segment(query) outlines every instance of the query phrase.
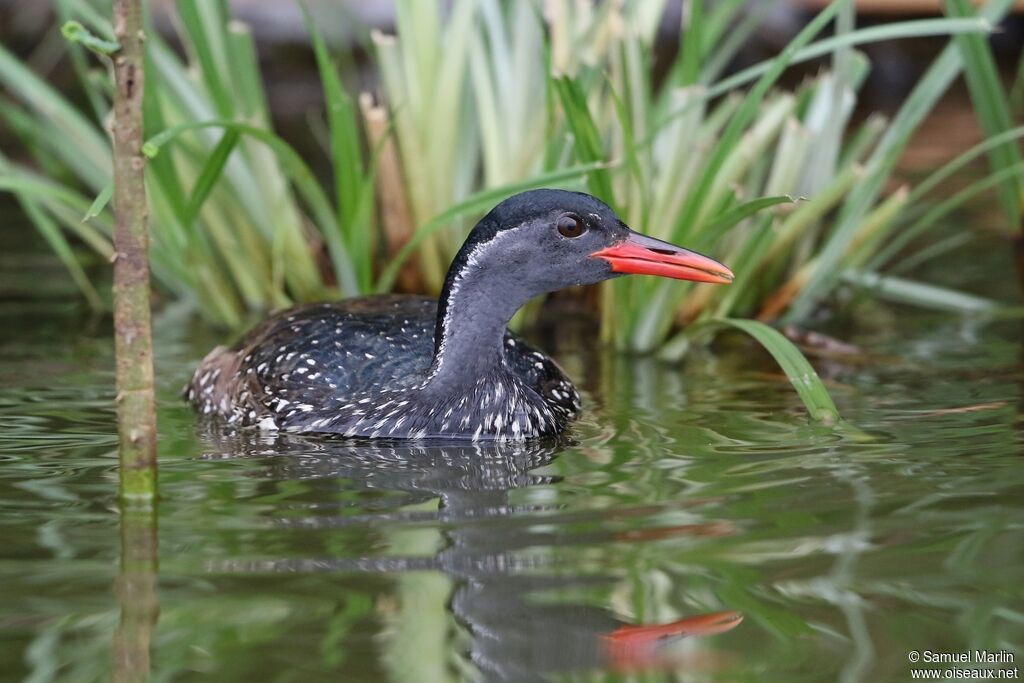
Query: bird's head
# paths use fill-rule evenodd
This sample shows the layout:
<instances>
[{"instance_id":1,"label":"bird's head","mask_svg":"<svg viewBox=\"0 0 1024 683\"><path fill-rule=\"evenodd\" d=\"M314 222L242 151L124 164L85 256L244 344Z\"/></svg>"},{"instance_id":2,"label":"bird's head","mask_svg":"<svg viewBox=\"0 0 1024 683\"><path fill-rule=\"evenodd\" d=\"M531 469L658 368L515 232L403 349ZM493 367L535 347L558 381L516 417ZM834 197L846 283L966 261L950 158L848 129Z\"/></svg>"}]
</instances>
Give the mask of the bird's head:
<instances>
[{"instance_id":1,"label":"bird's head","mask_svg":"<svg viewBox=\"0 0 1024 683\"><path fill-rule=\"evenodd\" d=\"M472 229L452 268L483 269L504 274L503 280L513 279L527 289L530 296L583 284L590 284L628 274L646 274L691 281L723 284L733 281L733 273L723 264L693 251L633 231L603 202L588 194L559 190L542 189L520 193L501 202Z\"/></svg>"}]
</instances>

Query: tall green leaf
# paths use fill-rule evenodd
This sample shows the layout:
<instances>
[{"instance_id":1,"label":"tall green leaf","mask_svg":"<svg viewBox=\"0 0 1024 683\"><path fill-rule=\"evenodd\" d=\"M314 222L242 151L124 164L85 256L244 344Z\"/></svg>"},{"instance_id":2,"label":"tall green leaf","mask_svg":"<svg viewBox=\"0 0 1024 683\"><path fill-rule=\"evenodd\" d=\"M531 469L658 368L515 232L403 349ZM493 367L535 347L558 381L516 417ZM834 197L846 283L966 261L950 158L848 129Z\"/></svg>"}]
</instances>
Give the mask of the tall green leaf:
<instances>
[{"instance_id":1,"label":"tall green leaf","mask_svg":"<svg viewBox=\"0 0 1024 683\"><path fill-rule=\"evenodd\" d=\"M724 318L711 320L694 325L687 329L686 334L691 337L716 328L731 327L741 331L752 337L771 354L789 379L806 407L812 419L827 424L835 424L840 418L839 413L827 389L814 369L793 343L772 327L757 321Z\"/></svg>"},{"instance_id":2,"label":"tall green leaf","mask_svg":"<svg viewBox=\"0 0 1024 683\"><path fill-rule=\"evenodd\" d=\"M985 36L965 34L954 38L963 62L966 79L976 114L983 130L990 137L997 136L1011 129L1013 124L1007 92L1004 90L992 52ZM999 184L999 196L1010 225L1015 229L1021 225L1021 213L1024 200L1024 181L1017 175L1010 174ZM990 149L989 156L992 170L998 172L1020 163L1022 159L1019 143L1008 140ZM945 0L947 14L959 17L972 17L975 11L966 0Z\"/></svg>"},{"instance_id":3,"label":"tall green leaf","mask_svg":"<svg viewBox=\"0 0 1024 683\"><path fill-rule=\"evenodd\" d=\"M963 68L963 62L957 45L951 45L944 49L912 91L868 161L864 180L854 188L844 205L829 238L819 256L819 266L793 303L783 320L792 322L806 318L820 300L838 281L841 275L839 263L846 251L847 246L864 218L876 202L897 162L915 130ZM997 23L1006 14L1013 0L991 0L982 11L982 18L992 24Z\"/></svg>"}]
</instances>

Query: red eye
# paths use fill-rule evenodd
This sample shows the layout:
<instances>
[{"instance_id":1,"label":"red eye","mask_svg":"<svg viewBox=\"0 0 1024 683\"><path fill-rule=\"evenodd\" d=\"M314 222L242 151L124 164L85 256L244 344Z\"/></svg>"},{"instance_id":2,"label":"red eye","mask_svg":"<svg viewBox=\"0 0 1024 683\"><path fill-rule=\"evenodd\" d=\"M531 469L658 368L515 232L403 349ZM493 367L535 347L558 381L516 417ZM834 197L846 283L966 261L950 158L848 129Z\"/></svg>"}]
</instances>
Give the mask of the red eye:
<instances>
[{"instance_id":1,"label":"red eye","mask_svg":"<svg viewBox=\"0 0 1024 683\"><path fill-rule=\"evenodd\" d=\"M586 230L586 226L581 218L573 214L564 214L558 220L556 224L559 232L562 236L569 238L575 238L581 236Z\"/></svg>"}]
</instances>

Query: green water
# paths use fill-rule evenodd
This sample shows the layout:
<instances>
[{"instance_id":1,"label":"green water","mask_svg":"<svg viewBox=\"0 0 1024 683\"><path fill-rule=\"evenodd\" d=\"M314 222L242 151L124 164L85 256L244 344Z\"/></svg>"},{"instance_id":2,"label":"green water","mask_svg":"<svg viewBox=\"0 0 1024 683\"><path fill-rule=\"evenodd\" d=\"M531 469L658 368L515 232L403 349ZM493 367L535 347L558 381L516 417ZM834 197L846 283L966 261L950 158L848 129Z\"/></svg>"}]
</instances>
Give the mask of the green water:
<instances>
[{"instance_id":1,"label":"green water","mask_svg":"<svg viewBox=\"0 0 1024 683\"><path fill-rule=\"evenodd\" d=\"M540 337L585 391L587 412L565 443L516 448L350 446L337 442L228 435L201 429L175 394L195 362L219 337L172 308L158 317L161 491L157 527L117 511L109 326L70 305L60 268L7 251L0 321L0 680L130 680L148 665L156 681L459 681L464 680L911 681L910 651L1013 650L1022 666L1024 633L1024 478L1020 326L860 303L831 330L863 348L860 354L817 361L851 430L809 425L793 391L767 360L740 338L728 338L717 356L697 355L681 367L593 352L583 336L564 331ZM605 636L625 624L658 623L731 609L743 613L743 623L725 633L669 641L649 651L611 657ZM994 286L1013 287L1009 273Z\"/></svg>"}]
</instances>

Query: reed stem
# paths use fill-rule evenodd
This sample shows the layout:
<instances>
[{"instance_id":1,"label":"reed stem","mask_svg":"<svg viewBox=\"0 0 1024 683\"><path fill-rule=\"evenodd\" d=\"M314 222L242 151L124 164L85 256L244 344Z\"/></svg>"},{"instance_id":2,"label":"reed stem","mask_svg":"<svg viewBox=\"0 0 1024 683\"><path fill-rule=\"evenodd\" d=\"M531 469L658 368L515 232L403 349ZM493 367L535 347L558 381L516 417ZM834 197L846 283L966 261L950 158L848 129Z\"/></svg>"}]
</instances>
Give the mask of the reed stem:
<instances>
[{"instance_id":1,"label":"reed stem","mask_svg":"<svg viewBox=\"0 0 1024 683\"><path fill-rule=\"evenodd\" d=\"M113 289L121 496L126 499L152 499L156 492L156 426L151 331L148 216L144 179L145 159L142 153L143 137L144 45L141 0L115 0L113 6L115 36L121 48L113 57L115 81L113 131L113 156L115 225L114 234L114 282Z\"/></svg>"},{"instance_id":2,"label":"reed stem","mask_svg":"<svg viewBox=\"0 0 1024 683\"><path fill-rule=\"evenodd\" d=\"M120 620L114 635L112 679L115 683L143 683L149 680L151 669L151 645L159 614L159 601L157 592L159 551L156 508L152 506L136 506L122 501L121 510L121 564L116 586L116 592L120 609Z\"/></svg>"}]
</instances>

